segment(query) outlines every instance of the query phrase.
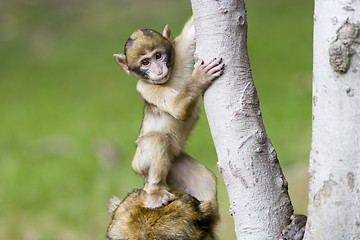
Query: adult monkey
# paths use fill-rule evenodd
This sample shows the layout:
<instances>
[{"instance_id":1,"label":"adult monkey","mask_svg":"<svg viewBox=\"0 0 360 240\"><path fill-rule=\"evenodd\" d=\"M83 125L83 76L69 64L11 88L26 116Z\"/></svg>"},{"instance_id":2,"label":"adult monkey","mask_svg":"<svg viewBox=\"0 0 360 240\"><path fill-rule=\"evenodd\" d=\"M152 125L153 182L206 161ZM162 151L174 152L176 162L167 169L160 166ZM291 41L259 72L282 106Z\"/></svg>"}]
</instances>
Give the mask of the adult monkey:
<instances>
[{"instance_id":1,"label":"adult monkey","mask_svg":"<svg viewBox=\"0 0 360 240\"><path fill-rule=\"evenodd\" d=\"M218 219L217 213L210 208L206 209L200 209L201 202L186 193L177 191L171 191L175 196L174 200L165 206L160 208L153 209L143 207L143 203L145 198L145 192L141 190L135 190L122 201L115 197L110 200L109 210L112 215L112 220L108 228L106 236L108 240L122 240L129 239L133 240L154 239L168 240L172 239L181 240L215 240L214 227Z\"/></svg>"}]
</instances>

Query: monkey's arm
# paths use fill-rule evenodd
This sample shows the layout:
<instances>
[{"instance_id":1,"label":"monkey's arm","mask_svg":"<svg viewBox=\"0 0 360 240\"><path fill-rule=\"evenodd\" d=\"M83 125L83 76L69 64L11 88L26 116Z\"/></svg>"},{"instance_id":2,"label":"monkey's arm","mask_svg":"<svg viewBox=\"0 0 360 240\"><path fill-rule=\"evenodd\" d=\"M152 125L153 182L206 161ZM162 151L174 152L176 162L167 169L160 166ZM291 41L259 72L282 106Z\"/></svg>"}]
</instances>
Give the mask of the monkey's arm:
<instances>
[{"instance_id":1,"label":"monkey's arm","mask_svg":"<svg viewBox=\"0 0 360 240\"><path fill-rule=\"evenodd\" d=\"M137 84L137 90L145 101L156 106L162 110L172 115L173 115L173 104L174 100L178 93L179 92L170 87L166 86L150 84L150 83L140 80L139 80Z\"/></svg>"},{"instance_id":2,"label":"monkey's arm","mask_svg":"<svg viewBox=\"0 0 360 240\"><path fill-rule=\"evenodd\" d=\"M193 20L192 16L187 22L184 27L180 35L175 38L174 43L176 63L174 67L176 68L176 71L180 71L184 74L182 75L189 76L191 73L192 68L193 70L194 59L195 45L196 47L195 40L195 29Z\"/></svg>"},{"instance_id":3,"label":"monkey's arm","mask_svg":"<svg viewBox=\"0 0 360 240\"><path fill-rule=\"evenodd\" d=\"M202 93L210 86L211 82L223 73L224 64L221 64L222 59L215 59L206 64L202 61L200 61L196 64L195 69L189 78L185 82L179 92L165 85L158 85L150 84L144 81L140 80L137 85L137 89L144 99L148 102L154 105L173 116L175 119L185 120L192 115L195 110L198 100Z\"/></svg>"}]
</instances>

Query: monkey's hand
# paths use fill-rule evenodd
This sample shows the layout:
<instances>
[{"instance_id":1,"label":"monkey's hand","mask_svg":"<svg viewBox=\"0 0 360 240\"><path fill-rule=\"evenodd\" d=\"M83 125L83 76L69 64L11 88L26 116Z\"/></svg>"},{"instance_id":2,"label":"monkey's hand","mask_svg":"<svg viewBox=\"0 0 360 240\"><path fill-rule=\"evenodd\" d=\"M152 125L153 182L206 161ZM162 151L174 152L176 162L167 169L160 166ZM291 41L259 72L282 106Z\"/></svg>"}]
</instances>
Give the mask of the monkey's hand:
<instances>
[{"instance_id":1,"label":"monkey's hand","mask_svg":"<svg viewBox=\"0 0 360 240\"><path fill-rule=\"evenodd\" d=\"M282 232L282 236L281 236L280 240L302 240L305 232L305 229L307 218L305 215L291 215L290 219L291 221L291 223L287 226L286 226Z\"/></svg>"},{"instance_id":2,"label":"monkey's hand","mask_svg":"<svg viewBox=\"0 0 360 240\"><path fill-rule=\"evenodd\" d=\"M205 64L203 60L199 60L195 65L195 68L192 75L193 78L196 79L203 89L204 90L206 90L211 84L214 80L223 74L225 65L226 64L222 63L222 58L219 59L215 58L207 63L206 62Z\"/></svg>"},{"instance_id":3,"label":"monkey's hand","mask_svg":"<svg viewBox=\"0 0 360 240\"><path fill-rule=\"evenodd\" d=\"M201 60L196 63L194 70L189 78L187 78L183 86L172 102L172 108L169 110L167 112L177 119L184 120L188 119L191 116L193 116L195 110L199 99L204 92L211 84L215 79L223 74L225 64L222 63L222 59L216 59L216 58L206 63Z\"/></svg>"},{"instance_id":4,"label":"monkey's hand","mask_svg":"<svg viewBox=\"0 0 360 240\"><path fill-rule=\"evenodd\" d=\"M149 208L159 208L166 205L173 200L174 200L175 196L171 193L164 189L161 189L156 191L150 192L151 193L146 192L144 204L144 207Z\"/></svg>"}]
</instances>

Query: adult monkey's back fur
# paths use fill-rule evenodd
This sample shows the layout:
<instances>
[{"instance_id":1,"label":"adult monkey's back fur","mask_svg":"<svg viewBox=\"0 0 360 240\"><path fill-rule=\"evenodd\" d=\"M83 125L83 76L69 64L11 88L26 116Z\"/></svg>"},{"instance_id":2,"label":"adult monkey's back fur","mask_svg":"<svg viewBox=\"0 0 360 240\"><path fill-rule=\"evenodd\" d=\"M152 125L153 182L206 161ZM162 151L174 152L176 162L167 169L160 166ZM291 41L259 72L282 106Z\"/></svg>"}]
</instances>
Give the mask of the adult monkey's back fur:
<instances>
[{"instance_id":1,"label":"adult monkey's back fur","mask_svg":"<svg viewBox=\"0 0 360 240\"><path fill-rule=\"evenodd\" d=\"M146 193L142 190L135 190L122 201L115 197L110 200L109 210L112 214L112 220L107 233L107 240L146 240L156 240L211 240L215 239L213 232L213 228L219 217L210 209L204 212L199 206L200 202L190 195L177 191L171 191L175 196L174 200L164 207L153 209L143 207Z\"/></svg>"}]
</instances>

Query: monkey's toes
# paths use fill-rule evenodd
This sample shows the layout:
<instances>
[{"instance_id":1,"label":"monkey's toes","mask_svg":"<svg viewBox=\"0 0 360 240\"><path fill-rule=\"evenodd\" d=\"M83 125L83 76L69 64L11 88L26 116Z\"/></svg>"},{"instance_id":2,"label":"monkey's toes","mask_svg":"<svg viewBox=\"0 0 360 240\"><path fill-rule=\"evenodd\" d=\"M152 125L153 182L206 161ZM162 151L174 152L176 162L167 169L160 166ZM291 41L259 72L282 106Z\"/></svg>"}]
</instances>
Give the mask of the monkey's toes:
<instances>
[{"instance_id":1,"label":"monkey's toes","mask_svg":"<svg viewBox=\"0 0 360 240\"><path fill-rule=\"evenodd\" d=\"M166 205L170 202L175 199L175 196L171 193L167 192L169 191L163 190L165 191L160 191L156 193L148 194L146 194L144 205L144 207L149 208L159 208Z\"/></svg>"}]
</instances>

